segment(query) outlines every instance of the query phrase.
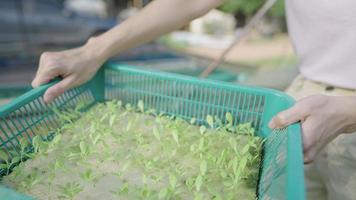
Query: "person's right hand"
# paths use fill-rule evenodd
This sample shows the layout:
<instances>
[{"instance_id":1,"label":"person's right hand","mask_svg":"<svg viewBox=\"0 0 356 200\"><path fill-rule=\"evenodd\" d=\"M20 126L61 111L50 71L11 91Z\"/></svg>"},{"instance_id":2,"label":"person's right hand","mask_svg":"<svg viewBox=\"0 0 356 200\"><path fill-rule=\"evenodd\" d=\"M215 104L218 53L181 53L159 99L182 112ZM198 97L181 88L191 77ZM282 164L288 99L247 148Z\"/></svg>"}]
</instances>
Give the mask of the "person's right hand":
<instances>
[{"instance_id":1,"label":"person's right hand","mask_svg":"<svg viewBox=\"0 0 356 200\"><path fill-rule=\"evenodd\" d=\"M49 103L67 90L76 86L78 86L84 83L93 77L102 64L105 62L106 58L100 56L98 52L95 50L95 46L89 42L83 46L76 48L68 50L57 52L46 52L41 55L39 65L36 76L32 82L32 86L35 88L39 86L47 83L53 79L57 77L61 77L63 79L61 81L47 89L43 97L45 102Z\"/></svg>"}]
</instances>

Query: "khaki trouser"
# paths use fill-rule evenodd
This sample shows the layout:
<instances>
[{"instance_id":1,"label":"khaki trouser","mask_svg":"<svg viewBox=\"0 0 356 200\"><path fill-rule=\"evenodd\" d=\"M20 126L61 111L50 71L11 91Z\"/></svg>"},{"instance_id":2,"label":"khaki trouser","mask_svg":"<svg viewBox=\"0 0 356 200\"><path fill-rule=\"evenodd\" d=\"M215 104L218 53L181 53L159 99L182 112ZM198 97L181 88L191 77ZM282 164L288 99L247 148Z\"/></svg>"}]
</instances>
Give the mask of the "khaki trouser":
<instances>
[{"instance_id":1,"label":"khaki trouser","mask_svg":"<svg viewBox=\"0 0 356 200\"><path fill-rule=\"evenodd\" d=\"M309 200L317 200L321 199L326 200L333 200L356 199L356 134L342 134L326 146L324 150L318 155L314 162L305 166L305 173L307 192L307 196ZM300 74L293 82L286 92L297 100L315 94L320 94L338 96L356 96L356 90L350 90L329 86L321 83L308 80L302 76Z\"/></svg>"}]
</instances>

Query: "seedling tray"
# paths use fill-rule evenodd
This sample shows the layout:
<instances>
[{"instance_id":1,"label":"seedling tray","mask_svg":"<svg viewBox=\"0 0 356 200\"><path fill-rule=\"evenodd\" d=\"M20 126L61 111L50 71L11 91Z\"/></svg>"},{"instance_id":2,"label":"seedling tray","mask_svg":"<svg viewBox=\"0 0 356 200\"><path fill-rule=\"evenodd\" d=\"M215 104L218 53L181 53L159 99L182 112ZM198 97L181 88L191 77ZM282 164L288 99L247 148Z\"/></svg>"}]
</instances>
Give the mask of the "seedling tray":
<instances>
[{"instance_id":1,"label":"seedling tray","mask_svg":"<svg viewBox=\"0 0 356 200\"><path fill-rule=\"evenodd\" d=\"M195 78L187 76L148 70L126 65L107 63L98 72L92 80L81 86L70 90L66 92L49 105L44 103L42 96L47 88L56 83L55 82L33 89L0 108L0 137L1 149L9 153L9 157L16 156L11 153L18 149L20 139L25 137L30 142L35 135L41 134L44 139L50 140L55 129L61 127L62 123L54 113L52 107L59 109L72 109L81 103L84 112L96 103L108 100L118 99L125 103L137 104L139 100L144 100L146 108L154 109L158 112L162 112L189 120L194 117L201 124L206 124L206 115L218 116L222 120L228 111L234 116L234 125L250 122L259 136L266 138L263 150L263 160L261 164L260 175L256 192L259 199L285 199L300 200L305 199L305 191L302 155L302 146L299 122L282 130L274 131L269 129L267 124L272 117L280 111L293 105L294 101L284 93L269 89L242 86L235 84ZM7 173L3 169L0 173L3 175ZM46 134L42 133L45 129Z\"/></svg>"}]
</instances>

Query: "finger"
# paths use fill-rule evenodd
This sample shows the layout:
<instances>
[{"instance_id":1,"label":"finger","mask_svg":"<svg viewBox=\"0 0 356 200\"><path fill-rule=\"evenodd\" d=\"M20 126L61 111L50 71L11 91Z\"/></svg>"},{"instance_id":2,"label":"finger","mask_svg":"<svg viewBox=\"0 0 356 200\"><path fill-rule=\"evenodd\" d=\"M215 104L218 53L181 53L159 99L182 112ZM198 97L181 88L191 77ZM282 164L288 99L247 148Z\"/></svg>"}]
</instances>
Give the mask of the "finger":
<instances>
[{"instance_id":1,"label":"finger","mask_svg":"<svg viewBox=\"0 0 356 200\"><path fill-rule=\"evenodd\" d=\"M43 76L36 76L34 80L33 80L31 84L33 88L39 87L40 86L49 82L57 76L55 75L50 75L45 77Z\"/></svg>"},{"instance_id":2,"label":"finger","mask_svg":"<svg viewBox=\"0 0 356 200\"><path fill-rule=\"evenodd\" d=\"M47 89L43 97L46 104L51 102L60 95L64 93L67 89L71 88L75 79L71 76L65 78L61 81Z\"/></svg>"},{"instance_id":3,"label":"finger","mask_svg":"<svg viewBox=\"0 0 356 200\"><path fill-rule=\"evenodd\" d=\"M32 82L32 87L37 88L35 87L39 87L39 86L47 83L51 80L60 75L60 71L58 67L45 67L45 69L43 69L37 73L33 81Z\"/></svg>"},{"instance_id":4,"label":"finger","mask_svg":"<svg viewBox=\"0 0 356 200\"><path fill-rule=\"evenodd\" d=\"M308 164L312 163L315 159L316 155L316 151L312 149L311 150L305 151L304 154L303 160L304 164Z\"/></svg>"},{"instance_id":5,"label":"finger","mask_svg":"<svg viewBox=\"0 0 356 200\"><path fill-rule=\"evenodd\" d=\"M316 133L317 135L315 128L314 129L316 123L312 120L314 119L307 119L302 125L302 137L303 145L304 163L307 164L312 163L314 159L317 151L316 150L317 146L316 144L317 142L316 137Z\"/></svg>"},{"instance_id":6,"label":"finger","mask_svg":"<svg viewBox=\"0 0 356 200\"><path fill-rule=\"evenodd\" d=\"M40 58L39 66L35 77L31 84L33 88L39 87L39 86L47 83L51 80L59 75L59 69L57 66L58 64L54 62L53 57L52 59L53 53L47 52L43 52Z\"/></svg>"},{"instance_id":7,"label":"finger","mask_svg":"<svg viewBox=\"0 0 356 200\"><path fill-rule=\"evenodd\" d=\"M304 104L297 103L292 107L279 113L274 117L271 120L268 125L272 129L279 128L283 128L289 125L299 121L303 121L307 116L308 114L308 110Z\"/></svg>"}]
</instances>

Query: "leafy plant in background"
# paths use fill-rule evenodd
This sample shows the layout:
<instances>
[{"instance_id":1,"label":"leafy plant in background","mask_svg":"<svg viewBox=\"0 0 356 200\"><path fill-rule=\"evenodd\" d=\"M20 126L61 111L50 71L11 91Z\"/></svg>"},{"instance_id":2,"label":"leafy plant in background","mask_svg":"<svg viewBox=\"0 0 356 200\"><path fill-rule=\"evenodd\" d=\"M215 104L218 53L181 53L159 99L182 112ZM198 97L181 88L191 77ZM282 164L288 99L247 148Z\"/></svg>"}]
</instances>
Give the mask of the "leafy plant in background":
<instances>
[{"instance_id":1,"label":"leafy plant in background","mask_svg":"<svg viewBox=\"0 0 356 200\"><path fill-rule=\"evenodd\" d=\"M261 8L265 1L261 0L226 0L218 9L224 12L229 13L235 16L235 18L237 21L237 27L242 27L246 25L247 20L251 17ZM273 19L278 21L279 27L280 27L282 31L286 31L285 22L285 11L284 0L278 0L275 5L271 8L269 12L268 11L267 19Z\"/></svg>"},{"instance_id":2,"label":"leafy plant in background","mask_svg":"<svg viewBox=\"0 0 356 200\"><path fill-rule=\"evenodd\" d=\"M259 0L226 0L218 9L224 12L233 14L238 12L242 13L248 17L250 17L257 12L258 9L262 6L265 1ZM285 15L284 2L283 0L278 0L277 2L272 8L269 13L270 16L277 17L282 17Z\"/></svg>"}]
</instances>

